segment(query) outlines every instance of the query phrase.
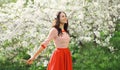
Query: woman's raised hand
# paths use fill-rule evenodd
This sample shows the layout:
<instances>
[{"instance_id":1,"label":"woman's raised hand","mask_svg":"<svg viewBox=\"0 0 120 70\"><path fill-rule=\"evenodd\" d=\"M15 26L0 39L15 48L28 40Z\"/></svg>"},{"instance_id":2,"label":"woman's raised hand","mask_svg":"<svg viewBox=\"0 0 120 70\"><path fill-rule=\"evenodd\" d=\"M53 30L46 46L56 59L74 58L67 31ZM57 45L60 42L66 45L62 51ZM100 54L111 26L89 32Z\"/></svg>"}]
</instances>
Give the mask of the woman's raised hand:
<instances>
[{"instance_id":1,"label":"woman's raised hand","mask_svg":"<svg viewBox=\"0 0 120 70\"><path fill-rule=\"evenodd\" d=\"M34 58L29 58L31 59L28 59L26 63L30 65L33 63Z\"/></svg>"}]
</instances>

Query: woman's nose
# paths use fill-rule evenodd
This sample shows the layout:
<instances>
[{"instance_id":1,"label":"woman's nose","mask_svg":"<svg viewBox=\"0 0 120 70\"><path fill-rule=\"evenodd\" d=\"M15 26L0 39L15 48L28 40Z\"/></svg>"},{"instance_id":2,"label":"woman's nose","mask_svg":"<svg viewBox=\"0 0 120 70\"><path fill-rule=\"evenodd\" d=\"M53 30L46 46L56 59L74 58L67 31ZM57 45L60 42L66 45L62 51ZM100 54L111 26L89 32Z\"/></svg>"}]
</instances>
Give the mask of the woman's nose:
<instances>
[{"instance_id":1,"label":"woman's nose","mask_svg":"<svg viewBox=\"0 0 120 70\"><path fill-rule=\"evenodd\" d=\"M67 17L66 17L63 19L67 20Z\"/></svg>"}]
</instances>

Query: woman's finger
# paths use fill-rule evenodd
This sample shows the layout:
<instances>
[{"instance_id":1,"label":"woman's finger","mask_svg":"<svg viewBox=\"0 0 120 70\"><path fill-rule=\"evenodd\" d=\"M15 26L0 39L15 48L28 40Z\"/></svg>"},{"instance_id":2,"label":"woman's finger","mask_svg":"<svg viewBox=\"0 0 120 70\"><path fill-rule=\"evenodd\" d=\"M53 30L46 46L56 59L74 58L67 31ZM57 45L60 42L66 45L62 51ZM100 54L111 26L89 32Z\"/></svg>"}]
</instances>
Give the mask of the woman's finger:
<instances>
[{"instance_id":1,"label":"woman's finger","mask_svg":"<svg viewBox=\"0 0 120 70\"><path fill-rule=\"evenodd\" d=\"M32 58L31 60L30 58L27 62L27 64L32 64L33 62Z\"/></svg>"}]
</instances>

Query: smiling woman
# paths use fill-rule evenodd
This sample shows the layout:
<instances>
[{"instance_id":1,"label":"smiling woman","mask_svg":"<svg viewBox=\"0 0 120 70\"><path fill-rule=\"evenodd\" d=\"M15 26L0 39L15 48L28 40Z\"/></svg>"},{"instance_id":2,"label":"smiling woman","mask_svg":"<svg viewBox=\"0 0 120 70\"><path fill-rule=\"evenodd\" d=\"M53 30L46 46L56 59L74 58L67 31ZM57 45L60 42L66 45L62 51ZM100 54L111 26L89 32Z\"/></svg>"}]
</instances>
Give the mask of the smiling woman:
<instances>
[{"instance_id":1,"label":"smiling woman","mask_svg":"<svg viewBox=\"0 0 120 70\"><path fill-rule=\"evenodd\" d=\"M69 33L67 27L68 29L68 20L66 15L65 12L61 12L61 11L57 13L57 18L55 18L55 22L56 21L53 26L53 27L50 31L46 39L42 43L40 46L40 47L33 56L33 57L30 58L27 62L28 64L32 64L33 60L37 57L39 53L43 51L43 48L44 50L52 39L54 42L54 44L56 48L53 53L48 64L47 70L72 70L72 60L71 53L68 47L69 45L70 38Z\"/></svg>"}]
</instances>

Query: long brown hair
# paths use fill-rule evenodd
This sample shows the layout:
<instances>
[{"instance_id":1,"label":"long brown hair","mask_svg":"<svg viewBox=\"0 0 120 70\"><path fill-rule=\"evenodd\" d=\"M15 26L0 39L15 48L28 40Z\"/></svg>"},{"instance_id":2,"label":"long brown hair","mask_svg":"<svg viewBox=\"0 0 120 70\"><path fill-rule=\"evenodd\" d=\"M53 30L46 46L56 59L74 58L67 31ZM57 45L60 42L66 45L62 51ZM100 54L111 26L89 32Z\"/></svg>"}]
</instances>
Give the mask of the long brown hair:
<instances>
[{"instance_id":1,"label":"long brown hair","mask_svg":"<svg viewBox=\"0 0 120 70\"><path fill-rule=\"evenodd\" d=\"M60 27L59 28L60 24L60 14L63 13L67 16L65 12L61 11L59 11L56 16L55 20L54 21L53 27L55 27L56 28L58 32L58 37L61 33L62 35L62 31ZM64 27L65 33L66 31L69 35L68 27L68 19L66 24L65 22L64 25Z\"/></svg>"}]
</instances>

